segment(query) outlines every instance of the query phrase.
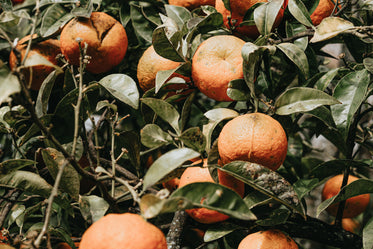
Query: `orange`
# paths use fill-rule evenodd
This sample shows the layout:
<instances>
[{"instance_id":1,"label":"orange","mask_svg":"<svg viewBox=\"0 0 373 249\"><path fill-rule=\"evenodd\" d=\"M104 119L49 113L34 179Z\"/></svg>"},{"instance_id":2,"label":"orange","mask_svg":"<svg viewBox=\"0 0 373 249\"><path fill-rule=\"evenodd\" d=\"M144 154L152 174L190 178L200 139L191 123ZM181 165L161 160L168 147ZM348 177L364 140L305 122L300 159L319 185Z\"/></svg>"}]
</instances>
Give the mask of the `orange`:
<instances>
[{"instance_id":1,"label":"orange","mask_svg":"<svg viewBox=\"0 0 373 249\"><path fill-rule=\"evenodd\" d=\"M210 98L219 101L233 101L227 94L228 85L231 80L243 78L243 59L241 55L241 50L245 43L246 42L232 35L217 35L209 38L200 44L195 53L192 59L192 78L195 85L201 92Z\"/></svg>"},{"instance_id":2,"label":"orange","mask_svg":"<svg viewBox=\"0 0 373 249\"><path fill-rule=\"evenodd\" d=\"M281 230L271 229L273 230L262 231L250 234L243 239L240 243L237 249L298 249L297 245L292 238L280 231Z\"/></svg>"},{"instance_id":3,"label":"orange","mask_svg":"<svg viewBox=\"0 0 373 249\"><path fill-rule=\"evenodd\" d=\"M79 65L80 51L77 39L80 38L82 48L88 43L87 55L91 57L86 67L87 71L97 74L107 72L122 61L126 53L128 45L128 40L126 32L122 24L112 17L105 13L101 12L93 12L89 18L73 18L63 29L60 36L61 46L61 51L71 65Z\"/></svg>"},{"instance_id":4,"label":"orange","mask_svg":"<svg viewBox=\"0 0 373 249\"><path fill-rule=\"evenodd\" d=\"M60 46L60 41L53 39L49 39L35 44L32 44L31 49L27 55L24 66L21 70L25 77L27 87L33 90L39 90L44 80L55 68L58 63L56 57L57 55L61 53ZM27 44L31 37L32 36L28 35L20 40L16 45L15 49L19 51L21 56L20 60L23 60L26 53L27 48ZM17 63L17 59L16 55L12 49L9 59L9 63L11 70L15 70ZM36 33L33 37L33 39L37 38Z\"/></svg>"},{"instance_id":5,"label":"orange","mask_svg":"<svg viewBox=\"0 0 373 249\"><path fill-rule=\"evenodd\" d=\"M146 221L138 214L126 213L122 214L109 214L103 217L91 225L83 234L79 249L167 249L166 239L161 230L152 224Z\"/></svg>"},{"instance_id":6,"label":"orange","mask_svg":"<svg viewBox=\"0 0 373 249\"><path fill-rule=\"evenodd\" d=\"M343 214L343 218L351 218L355 217L365 211L369 204L370 198L370 194L364 194L352 197L346 200L346 202ZM340 174L333 177L328 180L325 184L322 193L322 197L323 201L333 197L338 194L342 185L343 178L343 174ZM336 216L339 204L340 203L335 203L326 209L329 214ZM350 175L348 179L348 184L354 181L358 180L358 178Z\"/></svg>"},{"instance_id":7,"label":"orange","mask_svg":"<svg viewBox=\"0 0 373 249\"><path fill-rule=\"evenodd\" d=\"M179 188L191 183L200 182L214 182L214 181L209 172L208 167L192 167L188 167L183 173L181 177L180 176ZM204 208L195 208L191 209L186 210L189 216L195 220L201 223L208 224L219 222L226 220L230 217L217 211ZM231 188L233 185L226 186L229 187L236 191L239 195L243 196L244 189L244 185L241 181L240 184L235 184L236 189ZM204 166L207 166L207 159L203 161ZM220 182L220 177L224 177L226 175L222 175L218 178ZM198 161L192 164L200 163L202 161ZM203 201L201 199L201 204Z\"/></svg>"},{"instance_id":8,"label":"orange","mask_svg":"<svg viewBox=\"0 0 373 249\"><path fill-rule=\"evenodd\" d=\"M162 186L167 189L171 192L175 190L179 187L180 179L176 177L177 178L174 178L166 182L162 183Z\"/></svg>"},{"instance_id":9,"label":"orange","mask_svg":"<svg viewBox=\"0 0 373 249\"><path fill-rule=\"evenodd\" d=\"M275 171L281 166L285 159L287 152L287 139L285 131L279 122L268 115L261 113L251 113L236 117L225 124L218 138L218 150L223 164L238 160L246 161L259 164L270 169Z\"/></svg>"},{"instance_id":10,"label":"orange","mask_svg":"<svg viewBox=\"0 0 373 249\"><path fill-rule=\"evenodd\" d=\"M332 0L320 0L318 5L310 17L311 17L312 22L315 26L320 24L323 19L329 16L331 16L335 7L335 5Z\"/></svg>"},{"instance_id":11,"label":"orange","mask_svg":"<svg viewBox=\"0 0 373 249\"><path fill-rule=\"evenodd\" d=\"M358 233L360 229L360 224L358 222L351 218L343 218L342 221L342 228L347 231L354 233ZM331 224L335 224L334 220Z\"/></svg>"},{"instance_id":12,"label":"orange","mask_svg":"<svg viewBox=\"0 0 373 249\"><path fill-rule=\"evenodd\" d=\"M254 5L258 3L268 2L268 0L229 0L231 11L227 10L224 5L223 0L216 0L215 7L217 11L223 15L224 25L228 28L233 27L233 33L239 35L244 35L250 38L254 39L259 36L259 32L256 26L252 25L248 26L248 25L239 26L243 21L246 12ZM279 25L283 17L286 6L287 6L288 0L285 0L283 6L280 10L276 18L273 26L276 27ZM228 18L229 16L231 19L230 24Z\"/></svg>"},{"instance_id":13,"label":"orange","mask_svg":"<svg viewBox=\"0 0 373 249\"><path fill-rule=\"evenodd\" d=\"M192 10L199 7L203 5L207 5L214 6L215 4L215 0L169 0L169 4L172 5L181 6L187 8L187 9Z\"/></svg>"},{"instance_id":14,"label":"orange","mask_svg":"<svg viewBox=\"0 0 373 249\"><path fill-rule=\"evenodd\" d=\"M137 72L137 76L139 83L139 85L144 92L149 90L155 87L156 75L160 71L175 69L180 65L180 62L176 62L165 58L156 53L154 49L153 44L145 50L138 63ZM187 89L189 87L185 84L172 84L166 88L176 90L172 93L175 94L177 90ZM168 80L173 79L171 78L178 77L183 78L187 82L191 81L189 78L177 73L175 73L170 76Z\"/></svg>"}]
</instances>

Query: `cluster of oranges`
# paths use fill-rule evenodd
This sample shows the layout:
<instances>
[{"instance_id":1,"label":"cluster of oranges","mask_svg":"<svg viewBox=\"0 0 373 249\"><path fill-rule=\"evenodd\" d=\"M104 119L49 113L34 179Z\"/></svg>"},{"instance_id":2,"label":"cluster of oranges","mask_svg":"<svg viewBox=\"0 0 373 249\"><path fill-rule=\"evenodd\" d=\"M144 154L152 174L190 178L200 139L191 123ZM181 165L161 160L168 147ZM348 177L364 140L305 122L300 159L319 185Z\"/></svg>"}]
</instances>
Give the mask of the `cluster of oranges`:
<instances>
[{"instance_id":1,"label":"cluster of oranges","mask_svg":"<svg viewBox=\"0 0 373 249\"><path fill-rule=\"evenodd\" d=\"M79 66L82 61L82 49L87 45L86 71L97 74L108 72L122 61L127 51L128 40L125 28L116 20L103 12L93 12L89 18L74 18L63 29L58 40L52 39L33 44L22 69L29 89L38 90L46 76L59 64L55 57L61 52L70 64ZM191 81L203 94L217 101L233 101L227 94L228 84L231 80L243 78L241 49L246 42L238 36L244 35L253 39L259 35L258 29L254 26L239 25L244 21L245 12L254 5L268 0L230 0L230 10L226 9L222 0L190 0L186 1L170 0L170 4L178 5L191 9L204 5L212 5L223 15L224 25L233 30L233 35L221 35L210 37L199 45L192 59L191 78L176 73L170 76L183 78L187 82ZM283 164L287 153L287 136L280 123L268 115L259 113L251 113L235 117L223 127L218 139L218 150L222 165L238 160L256 163L275 171ZM86 230L79 245L79 249L118 249L122 248L131 249L166 249L167 245L164 233L159 229L136 214L107 214ZM157 54L152 45L141 56L138 65L137 76L139 85L144 92L155 87L156 76L159 71L176 69L181 63L169 60ZM239 249L260 248L299 248L289 236L278 230L268 230L250 234L239 244ZM186 169L177 183L179 188L194 182L213 182L205 159L202 167L190 167ZM201 223L209 224L223 221L229 218L226 214L204 208L186 210L189 216ZM364 211L369 202L369 194L348 199L343 216L347 218L354 217ZM331 0L320 0L319 5L310 17L315 26L324 18L332 14L335 9ZM240 196L244 195L245 187L243 183L222 171L218 171L219 183L236 191ZM20 61L24 60L27 43L31 37L25 37L18 42L16 49L20 55L13 51L9 60L11 67L14 71ZM339 176L329 180L325 185L323 193L324 200L330 198L339 192L341 179ZM274 28L280 24L288 1L286 0L278 13L274 23ZM334 216L337 208L333 205L327 209ZM186 87L178 84L169 89L179 90ZM349 182L357 179L350 177Z\"/></svg>"}]
</instances>

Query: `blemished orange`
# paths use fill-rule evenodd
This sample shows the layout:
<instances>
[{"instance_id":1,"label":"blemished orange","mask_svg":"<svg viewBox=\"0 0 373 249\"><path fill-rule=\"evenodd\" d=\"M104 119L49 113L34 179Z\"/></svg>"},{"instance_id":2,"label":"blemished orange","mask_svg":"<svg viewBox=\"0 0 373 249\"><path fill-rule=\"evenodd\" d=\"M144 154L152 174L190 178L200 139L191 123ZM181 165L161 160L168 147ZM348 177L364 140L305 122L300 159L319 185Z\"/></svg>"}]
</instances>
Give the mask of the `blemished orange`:
<instances>
[{"instance_id":1,"label":"blemished orange","mask_svg":"<svg viewBox=\"0 0 373 249\"><path fill-rule=\"evenodd\" d=\"M61 46L61 50L63 54L70 63L77 66L80 64L80 51L79 44L77 39L80 38L82 47L88 44L87 55L91 57L86 67L87 71L96 74L107 72L120 63L123 59L126 53L128 46L128 40L126 32L122 24L108 14L101 12L93 12L89 18L73 18L63 29L60 36Z\"/></svg>"},{"instance_id":2,"label":"blemished orange","mask_svg":"<svg viewBox=\"0 0 373 249\"><path fill-rule=\"evenodd\" d=\"M210 174L208 167L188 167L183 173L181 177L180 176L179 188L191 183L202 182L214 182L214 181ZM204 208L196 208L187 210L186 211L190 217L199 222L205 224L210 224L219 222L227 220L230 217L217 211ZM244 182L239 182L242 184L236 184L237 189L233 189L233 185L227 184L226 186L234 190L241 196L243 196L244 188ZM207 166L207 159L204 159L203 166ZM197 164L202 161L198 161L192 164ZM224 174L218 178L226 176ZM200 201L203 202L203 200Z\"/></svg>"},{"instance_id":3,"label":"blemished orange","mask_svg":"<svg viewBox=\"0 0 373 249\"><path fill-rule=\"evenodd\" d=\"M323 19L332 15L334 8L336 12L337 10L337 8L335 8L335 5L333 1L331 0L320 0L318 5L311 15L310 17L311 17L312 22L315 26L320 24Z\"/></svg>"},{"instance_id":4,"label":"blemished orange","mask_svg":"<svg viewBox=\"0 0 373 249\"><path fill-rule=\"evenodd\" d=\"M160 229L145 220L138 214L126 213L122 214L108 214L92 224L84 233L78 249L167 249L167 244L165 236Z\"/></svg>"},{"instance_id":5,"label":"blemished orange","mask_svg":"<svg viewBox=\"0 0 373 249\"><path fill-rule=\"evenodd\" d=\"M153 44L146 49L141 57L140 57L137 68L137 76L139 83L140 88L145 92L155 87L157 73L160 71L175 69L180 65L180 62L176 62L163 57L158 54L154 49ZM169 90L170 89L179 90L188 88L187 84L174 84L167 86ZM170 76L168 80L169 80L175 77L183 78L187 82L191 81L189 78L177 73L175 73Z\"/></svg>"},{"instance_id":6,"label":"blemished orange","mask_svg":"<svg viewBox=\"0 0 373 249\"><path fill-rule=\"evenodd\" d=\"M271 229L273 230L261 231L250 234L243 239L239 244L238 249L298 249L297 245L292 238L285 234L281 231L276 229Z\"/></svg>"},{"instance_id":7,"label":"blemished orange","mask_svg":"<svg viewBox=\"0 0 373 249\"><path fill-rule=\"evenodd\" d=\"M56 60L57 55L61 53L60 46L60 41L55 39L50 39L37 43L31 45L31 49L27 55L24 66L21 70L25 77L26 82L26 86L30 89L35 90L39 90L42 84L45 79L55 68L58 63L57 58ZM27 44L31 37L32 36L28 35L20 40L14 48L20 52L20 59L23 60L26 53L27 48ZM17 63L17 58L15 52L12 50L9 57L9 65L11 70L15 70ZM37 34L33 35L33 39L37 38Z\"/></svg>"},{"instance_id":8,"label":"blemished orange","mask_svg":"<svg viewBox=\"0 0 373 249\"><path fill-rule=\"evenodd\" d=\"M238 160L246 161L259 164L274 171L278 169L281 166L285 159L287 152L288 143L286 134L281 124L276 120L270 116L262 113L252 113L239 116L226 123L219 135L218 140L218 151L223 164Z\"/></svg>"},{"instance_id":9,"label":"blemished orange","mask_svg":"<svg viewBox=\"0 0 373 249\"><path fill-rule=\"evenodd\" d=\"M192 58L192 78L195 85L201 92L210 98L219 101L233 101L227 94L228 85L231 80L239 79L243 79L243 59L241 53L242 48L246 42L241 39L232 35L219 35L208 38L200 44Z\"/></svg>"},{"instance_id":10,"label":"blemished orange","mask_svg":"<svg viewBox=\"0 0 373 249\"><path fill-rule=\"evenodd\" d=\"M215 0L169 0L169 4L172 5L181 6L187 8L187 9L192 10L199 7L203 5L207 5L214 6L215 4Z\"/></svg>"},{"instance_id":11,"label":"blemished orange","mask_svg":"<svg viewBox=\"0 0 373 249\"><path fill-rule=\"evenodd\" d=\"M217 11L223 15L224 25L228 28L233 28L233 33L239 35L237 36L244 35L248 37L254 39L259 36L259 32L256 25L245 25L239 26L243 21L246 12L254 5L258 3L268 2L268 0L245 0L247 1L239 0L229 0L231 11L225 8L223 0L216 0L215 7ZM273 27L277 27L282 20L286 6L287 6L288 0L285 0L283 6L279 11L274 23Z\"/></svg>"},{"instance_id":12,"label":"blemished orange","mask_svg":"<svg viewBox=\"0 0 373 249\"><path fill-rule=\"evenodd\" d=\"M370 194L364 194L352 197L346 200L346 202L343 214L343 218L352 218L357 216L365 211L369 204L370 198ZM343 178L343 174L340 174L333 177L328 180L325 184L323 188L322 195L322 201L326 200L338 194L342 185ZM340 203L334 203L325 210L331 215L336 216L339 204ZM357 177L350 175L347 184L348 184L359 179Z\"/></svg>"}]
</instances>

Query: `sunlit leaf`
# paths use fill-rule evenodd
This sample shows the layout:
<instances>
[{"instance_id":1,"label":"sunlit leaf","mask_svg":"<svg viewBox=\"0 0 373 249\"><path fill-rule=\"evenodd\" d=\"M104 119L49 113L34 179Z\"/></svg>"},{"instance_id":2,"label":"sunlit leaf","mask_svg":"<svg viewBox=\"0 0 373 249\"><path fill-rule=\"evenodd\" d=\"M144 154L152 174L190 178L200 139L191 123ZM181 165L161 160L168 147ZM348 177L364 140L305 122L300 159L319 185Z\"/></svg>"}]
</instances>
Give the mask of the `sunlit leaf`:
<instances>
[{"instance_id":1,"label":"sunlit leaf","mask_svg":"<svg viewBox=\"0 0 373 249\"><path fill-rule=\"evenodd\" d=\"M273 0L271 1L261 5L254 10L254 20L257 27L261 35L268 35L272 30L273 25L278 14L280 10L283 6L284 0Z\"/></svg>"},{"instance_id":2,"label":"sunlit leaf","mask_svg":"<svg viewBox=\"0 0 373 249\"><path fill-rule=\"evenodd\" d=\"M372 74L373 74L373 58L367 57L368 58L364 58L363 62L366 69Z\"/></svg>"},{"instance_id":3,"label":"sunlit leaf","mask_svg":"<svg viewBox=\"0 0 373 249\"><path fill-rule=\"evenodd\" d=\"M80 196L79 201L80 212L81 212L85 220L90 224L91 224L98 220L105 215L109 208L109 204L102 198L94 195L89 195L91 196Z\"/></svg>"},{"instance_id":4,"label":"sunlit leaf","mask_svg":"<svg viewBox=\"0 0 373 249\"><path fill-rule=\"evenodd\" d=\"M373 218L370 218L368 222L365 225L363 229L362 236L364 249L371 249L373 246Z\"/></svg>"},{"instance_id":5,"label":"sunlit leaf","mask_svg":"<svg viewBox=\"0 0 373 249\"><path fill-rule=\"evenodd\" d=\"M154 30L152 37L152 43L156 52L163 57L177 62L183 62L185 61L184 57L179 51L176 46L179 44L173 44L169 39L166 34L166 27L164 26L160 26Z\"/></svg>"},{"instance_id":6,"label":"sunlit leaf","mask_svg":"<svg viewBox=\"0 0 373 249\"><path fill-rule=\"evenodd\" d=\"M192 17L192 16L189 10L184 7L173 5L165 4L165 9L168 17L169 17L175 21L180 29L183 27L184 23Z\"/></svg>"},{"instance_id":7,"label":"sunlit leaf","mask_svg":"<svg viewBox=\"0 0 373 249\"><path fill-rule=\"evenodd\" d=\"M307 9L304 4L301 0L289 0L288 4L288 8L290 12L298 21L306 26L311 27L313 27L312 21L311 20L310 15Z\"/></svg>"},{"instance_id":8,"label":"sunlit leaf","mask_svg":"<svg viewBox=\"0 0 373 249\"><path fill-rule=\"evenodd\" d=\"M353 29L354 27L353 23L350 22L342 18L338 17L325 17L321 22L316 28L316 29L315 33L313 37L309 42L314 43L327 40L332 38L342 33L347 30Z\"/></svg>"},{"instance_id":9,"label":"sunlit leaf","mask_svg":"<svg viewBox=\"0 0 373 249\"><path fill-rule=\"evenodd\" d=\"M323 91L328 87L331 82L338 74L338 72L341 70L338 68L334 69L333 69L324 74L315 84L315 88L319 90Z\"/></svg>"},{"instance_id":10,"label":"sunlit leaf","mask_svg":"<svg viewBox=\"0 0 373 249\"><path fill-rule=\"evenodd\" d=\"M98 82L107 90L116 98L121 101L129 105L135 109L139 108L138 107L139 101L139 92L135 81L130 77L124 74L112 74L103 78Z\"/></svg>"},{"instance_id":11,"label":"sunlit leaf","mask_svg":"<svg viewBox=\"0 0 373 249\"><path fill-rule=\"evenodd\" d=\"M147 124L141 131L141 143L145 146L149 148L159 147L159 146L168 144L172 142L172 137L168 133L163 131L158 125L154 124Z\"/></svg>"},{"instance_id":12,"label":"sunlit leaf","mask_svg":"<svg viewBox=\"0 0 373 249\"><path fill-rule=\"evenodd\" d=\"M171 172L175 169L181 166L184 162L196 158L201 154L191 149L187 148L179 148L181 149L176 149L169 151L158 158L152 165L149 169L144 177L143 184L143 188L144 190L151 186L155 184L165 176Z\"/></svg>"},{"instance_id":13,"label":"sunlit leaf","mask_svg":"<svg viewBox=\"0 0 373 249\"><path fill-rule=\"evenodd\" d=\"M293 113L310 111L320 106L325 105L332 105L340 103L336 99L324 92L313 88L299 87L295 87L287 90L282 94L278 98L275 103L276 113L280 115L288 115Z\"/></svg>"},{"instance_id":14,"label":"sunlit leaf","mask_svg":"<svg viewBox=\"0 0 373 249\"><path fill-rule=\"evenodd\" d=\"M0 69L0 105L4 102L9 100L9 97L13 94L20 92L21 90L20 84L17 77L11 73L11 72L7 66L3 65Z\"/></svg>"}]
</instances>

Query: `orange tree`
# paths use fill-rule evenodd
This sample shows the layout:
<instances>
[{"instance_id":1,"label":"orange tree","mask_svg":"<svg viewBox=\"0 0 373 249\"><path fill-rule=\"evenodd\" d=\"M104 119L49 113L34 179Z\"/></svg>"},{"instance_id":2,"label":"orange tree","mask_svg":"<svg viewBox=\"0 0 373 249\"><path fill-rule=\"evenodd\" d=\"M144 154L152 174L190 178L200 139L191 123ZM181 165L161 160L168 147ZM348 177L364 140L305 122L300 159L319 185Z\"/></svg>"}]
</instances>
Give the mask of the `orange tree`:
<instances>
[{"instance_id":1,"label":"orange tree","mask_svg":"<svg viewBox=\"0 0 373 249\"><path fill-rule=\"evenodd\" d=\"M240 7L241 1L223 0L224 8L192 2L195 8L171 5L165 0L123 1L101 0L30 0L20 1L0 0L0 7L0 223L4 243L10 248L54 248L61 243L67 243L73 248L92 224L109 213L136 213L160 229L166 237L169 248L236 248L246 236L262 231L276 229L289 236L302 248L373 248L373 218L367 194L373 193L372 169L372 144L373 2L369 0L295 0L249 1L248 8ZM230 148L219 148L218 138L226 123L242 115L259 112L269 116L283 127L287 138L283 142L273 141L287 149L285 160L271 144L277 130L271 125L256 130L257 121L240 128L248 138L222 144ZM156 72L154 87L145 91L139 86L137 66L144 51L151 46L160 57L176 62L177 67ZM199 159L207 159L207 166L214 182L197 182L183 186L171 192L162 183L181 176L185 168L203 166L192 163ZM77 27L71 32L66 31L69 50L62 49L55 61L47 59L40 52L31 53L33 48L42 48L39 44L49 39L59 40L67 23L85 25L90 34ZM365 195L363 211L353 218L361 228L353 234L341 228L346 200L359 195ZM205 207L228 216L226 221L210 224L202 224L190 218L184 210ZM217 36L235 36L242 40L243 47L225 42L214 42L212 47L204 47L195 65L192 60L201 43ZM322 187L329 178L343 174L341 186L329 199L322 199ZM227 186L239 180L246 186L243 198ZM218 153L223 150L241 156L222 162ZM199 90L195 78L207 86L214 86L215 80L222 87ZM39 88L32 87L33 74L44 78ZM53 68L43 77L35 71L36 66ZM225 132L232 141L242 134L227 128ZM275 171L266 167L266 162L281 159ZM29 34L31 38L19 49L18 42ZM213 90L229 97L215 100ZM240 27L249 27L254 33L237 32ZM349 175L359 178L348 184ZM93 12L107 13L98 15L89 20ZM222 53L233 50L231 46L237 47L234 53ZM329 215L331 204L336 211ZM12 70L8 65L12 53ZM115 232L115 226L104 232ZM74 65L69 63L73 55ZM177 84L181 87L167 87Z\"/></svg>"}]
</instances>

